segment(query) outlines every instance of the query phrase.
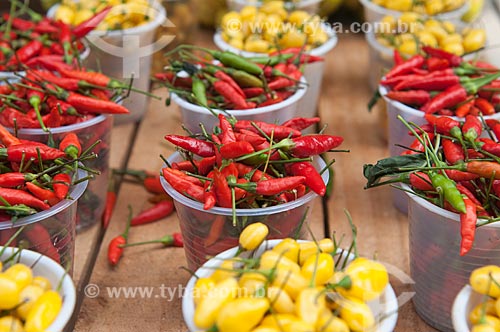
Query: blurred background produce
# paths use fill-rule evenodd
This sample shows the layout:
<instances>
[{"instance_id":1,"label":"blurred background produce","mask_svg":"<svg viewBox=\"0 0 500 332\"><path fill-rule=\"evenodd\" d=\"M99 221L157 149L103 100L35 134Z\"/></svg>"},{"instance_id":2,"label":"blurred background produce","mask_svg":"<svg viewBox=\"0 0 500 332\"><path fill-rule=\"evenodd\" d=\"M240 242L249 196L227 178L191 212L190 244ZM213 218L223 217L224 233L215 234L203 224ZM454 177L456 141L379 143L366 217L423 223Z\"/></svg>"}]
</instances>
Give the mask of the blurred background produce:
<instances>
[{"instance_id":1,"label":"blurred background produce","mask_svg":"<svg viewBox=\"0 0 500 332\"><path fill-rule=\"evenodd\" d=\"M388 9L398 11L410 11L422 14L431 15L435 15L455 10L459 8L465 4L466 0L425 0L421 1L405 0L372 0L373 3Z\"/></svg>"}]
</instances>

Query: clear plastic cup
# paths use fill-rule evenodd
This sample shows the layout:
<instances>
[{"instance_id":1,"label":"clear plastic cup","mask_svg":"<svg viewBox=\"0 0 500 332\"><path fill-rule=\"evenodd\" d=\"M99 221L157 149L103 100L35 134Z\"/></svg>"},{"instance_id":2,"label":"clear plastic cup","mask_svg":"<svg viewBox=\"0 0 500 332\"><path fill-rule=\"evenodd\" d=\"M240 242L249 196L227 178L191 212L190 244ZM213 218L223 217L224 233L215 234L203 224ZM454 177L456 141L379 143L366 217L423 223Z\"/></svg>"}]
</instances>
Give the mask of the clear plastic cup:
<instances>
[{"instance_id":1,"label":"clear plastic cup","mask_svg":"<svg viewBox=\"0 0 500 332\"><path fill-rule=\"evenodd\" d=\"M275 104L257 108L244 110L228 110L227 113L234 116L239 120L261 121L271 123L282 123L294 117L299 116L298 107L298 103L304 96L308 87L305 86L300 88L291 96L285 100ZM200 123L206 128L212 128L219 123L218 118L205 108L191 103L183 99L174 93L171 93L172 101L179 105L182 122L187 129L194 133L201 132ZM223 113L221 110L213 109L216 114ZM304 78L301 78L302 83L306 83Z\"/></svg>"},{"instance_id":2,"label":"clear plastic cup","mask_svg":"<svg viewBox=\"0 0 500 332\"><path fill-rule=\"evenodd\" d=\"M409 221L410 265L410 274L415 283L414 288L415 294L413 301L417 312L428 324L441 331L453 331L451 316L452 307L455 297L462 287L467 284L471 273L474 269L486 265L500 265L500 223L494 223L477 228L473 248L464 256L460 256L460 220L459 215L443 209L408 192L409 201L408 217ZM405 189L410 190L409 186L403 185Z\"/></svg>"},{"instance_id":3,"label":"clear plastic cup","mask_svg":"<svg viewBox=\"0 0 500 332\"><path fill-rule=\"evenodd\" d=\"M263 222L269 227L270 232L268 238L272 239L290 237L297 235L305 235L305 227L301 227L301 221L312 201L317 195L312 191L294 201L266 208L246 209L236 209L237 223L233 225L232 209L216 207L204 211L202 203L193 200L181 194L171 187L162 176L161 181L164 190L173 198L180 225L188 267L193 271L201 266L209 257L214 256L223 251L238 245L238 238L241 231L248 223ZM316 157L313 162L318 170L323 169L326 165L322 158ZM175 153L168 158L169 164L183 160L179 153ZM328 183L329 176L328 172L324 172L322 176L324 183Z\"/></svg>"},{"instance_id":4,"label":"clear plastic cup","mask_svg":"<svg viewBox=\"0 0 500 332\"><path fill-rule=\"evenodd\" d=\"M62 285L58 291L63 300L61 308L55 319L47 329L47 331L58 332L62 332L73 314L76 303L76 291L75 286L71 278L66 272L58 263L46 256L40 255L40 253L24 249L19 253L19 262L32 268L33 276L42 276L47 278L50 282L54 291L59 284ZM7 248L0 257L0 261L3 261L7 259L17 252L20 248ZM4 249L1 245L0 247L0 251Z\"/></svg>"},{"instance_id":5,"label":"clear plastic cup","mask_svg":"<svg viewBox=\"0 0 500 332\"><path fill-rule=\"evenodd\" d=\"M307 12L310 14L317 14L319 10L320 6L321 0L302 0L298 1L285 1L285 7L287 11L302 10ZM239 12L243 8L246 6L252 6L259 7L263 5L263 1L249 0L225 0L229 11L235 11Z\"/></svg>"},{"instance_id":6,"label":"clear plastic cup","mask_svg":"<svg viewBox=\"0 0 500 332\"><path fill-rule=\"evenodd\" d=\"M87 187L88 181L84 181L71 187L69 194L70 199L65 199L61 201L47 210L39 212L33 215L17 219L13 224L11 221L0 222L0 244L4 244L20 227L26 226L16 239L17 244L24 242L27 244L27 249L41 253L51 258L68 270L71 277L74 265L75 231L78 202ZM79 179L83 178L88 174L80 170L78 176Z\"/></svg>"},{"instance_id":7,"label":"clear plastic cup","mask_svg":"<svg viewBox=\"0 0 500 332\"><path fill-rule=\"evenodd\" d=\"M299 101L298 108L298 115L304 117L313 117L317 116L317 104L319 99L325 66L325 61L319 61L305 65L304 76L308 84L308 88L306 93L303 98ZM330 38L327 42L320 46L311 50L307 53L315 56L324 57L328 53L336 46L338 39L334 31L326 26L323 27L329 32ZM221 36L221 32L219 31L214 34L214 42L219 49L226 50L239 54L245 57L261 56L266 54L248 52L235 48L224 41Z\"/></svg>"},{"instance_id":8,"label":"clear plastic cup","mask_svg":"<svg viewBox=\"0 0 500 332\"><path fill-rule=\"evenodd\" d=\"M127 80L133 76L132 86L136 89L148 92L150 85L150 76L153 53L167 45L171 38L161 38L155 41L156 29L166 21L166 13L164 8L158 1L154 1L152 6L155 16L153 20L139 26L121 30L102 31L92 30L87 37L91 50L89 57L86 64L89 69L98 70L111 77L121 80ZM149 97L140 93L132 92L123 102L123 106L129 110L130 114L115 116L115 124L138 121L142 118L146 110ZM58 4L49 9L47 16L54 17Z\"/></svg>"},{"instance_id":9,"label":"clear plastic cup","mask_svg":"<svg viewBox=\"0 0 500 332\"><path fill-rule=\"evenodd\" d=\"M83 151L98 140L102 141L92 150L99 156L95 159L86 161L85 165L93 169L100 171L101 175L96 175L94 179L90 181L88 187L80 201L78 207L77 224L77 231L82 230L94 224L100 220L104 208L108 184L109 172L109 151L111 140L111 131L113 124L113 117L108 115L99 115L89 120L74 124L50 129L51 135L41 129L19 129L16 135L20 138L40 142L48 144L50 136L57 146L67 133L73 132L79 137ZM12 132L15 131L11 128L7 128Z\"/></svg>"},{"instance_id":10,"label":"clear plastic cup","mask_svg":"<svg viewBox=\"0 0 500 332\"><path fill-rule=\"evenodd\" d=\"M372 90L376 90L379 84L380 79L394 66L393 54L393 50L380 44L376 39L373 31L369 31L365 33L365 38L369 46L369 77L368 79L369 85Z\"/></svg>"},{"instance_id":11,"label":"clear plastic cup","mask_svg":"<svg viewBox=\"0 0 500 332\"><path fill-rule=\"evenodd\" d=\"M388 9L382 6L378 5L374 3L370 0L359 0L363 6L364 10L364 18L366 22L371 23L377 22L381 20L384 16L389 15L395 17L399 17L403 12ZM449 21L455 24L462 23L461 18L469 8L467 0L466 0L462 6L454 10L431 16L436 19Z\"/></svg>"}]
</instances>

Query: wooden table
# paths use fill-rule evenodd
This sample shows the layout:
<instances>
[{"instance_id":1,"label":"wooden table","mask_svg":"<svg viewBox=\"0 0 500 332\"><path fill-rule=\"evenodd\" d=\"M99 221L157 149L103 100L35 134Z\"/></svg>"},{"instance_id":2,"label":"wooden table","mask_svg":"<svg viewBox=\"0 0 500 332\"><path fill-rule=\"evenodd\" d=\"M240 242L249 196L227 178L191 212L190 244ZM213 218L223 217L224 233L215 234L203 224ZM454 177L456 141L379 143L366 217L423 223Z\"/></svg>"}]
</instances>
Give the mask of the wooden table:
<instances>
[{"instance_id":1,"label":"wooden table","mask_svg":"<svg viewBox=\"0 0 500 332\"><path fill-rule=\"evenodd\" d=\"M371 257L375 255L394 270L401 272L406 278L392 274L391 282L397 294L407 298L412 289L409 281L408 230L407 217L393 207L390 188L363 190L365 182L362 172L364 163L372 163L388 155L382 106L369 114L366 105L372 94L367 84L368 58L368 47L362 35L343 34L334 50L327 55L319 111L323 124L328 125L326 133L344 136L343 147L351 152L336 154L334 188L332 197L324 201L318 199L315 203L309 222L316 237L329 236L331 232L348 235L344 243L348 244L350 231L344 210L348 210L358 228L358 247L361 255ZM137 212L148 206L147 200L148 194L138 185L122 180L114 215L106 232L97 224L77 235L74 277L78 287L78 304L68 331L186 331L181 309L182 290L191 275L181 268L186 266L184 251L180 248L162 248L158 245L129 248L116 268L111 268L106 259L107 246L110 240L123 231L128 212L128 204ZM165 107L164 101L151 100L148 110L141 123L120 125L113 128L111 166L117 168L145 169L158 171L163 163L158 155L169 156L173 151L172 146L165 143L163 136L168 133L182 133L179 113L176 106ZM165 234L180 231L176 214L161 221L133 229L130 235L131 242L155 239ZM408 301L400 307L398 323L395 331L434 331L416 315L412 302ZM199 44L210 45L210 32L199 32ZM136 294L111 296L112 287L126 289ZM488 25L493 20L498 24L498 18L489 6ZM155 94L165 97L167 92L160 88ZM152 290L152 294L140 293L139 289ZM100 292L94 297L96 287Z\"/></svg>"}]
</instances>

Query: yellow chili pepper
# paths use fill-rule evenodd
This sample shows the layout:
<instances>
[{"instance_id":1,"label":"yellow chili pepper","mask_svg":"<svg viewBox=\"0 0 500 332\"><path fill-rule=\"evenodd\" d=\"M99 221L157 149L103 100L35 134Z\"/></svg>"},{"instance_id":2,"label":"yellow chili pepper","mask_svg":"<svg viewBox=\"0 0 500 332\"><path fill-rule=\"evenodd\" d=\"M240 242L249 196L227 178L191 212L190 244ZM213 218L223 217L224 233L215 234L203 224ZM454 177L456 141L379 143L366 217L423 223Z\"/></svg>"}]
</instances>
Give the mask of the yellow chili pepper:
<instances>
[{"instance_id":1,"label":"yellow chili pepper","mask_svg":"<svg viewBox=\"0 0 500 332\"><path fill-rule=\"evenodd\" d=\"M40 287L44 290L46 291L52 289L52 286L49 280L46 278L42 276L34 276L32 282L32 284Z\"/></svg>"},{"instance_id":2,"label":"yellow chili pepper","mask_svg":"<svg viewBox=\"0 0 500 332\"><path fill-rule=\"evenodd\" d=\"M375 320L373 314L370 308L366 303L359 299L355 298L345 298L341 303L340 316L348 325L351 330L355 332L367 331L374 328Z\"/></svg>"},{"instance_id":3,"label":"yellow chili pepper","mask_svg":"<svg viewBox=\"0 0 500 332\"><path fill-rule=\"evenodd\" d=\"M500 316L500 298L498 298L495 303L495 306L496 314L499 318Z\"/></svg>"},{"instance_id":4,"label":"yellow chili pepper","mask_svg":"<svg viewBox=\"0 0 500 332\"><path fill-rule=\"evenodd\" d=\"M259 326L254 329L250 331L253 332L280 332L280 330L272 327L263 326Z\"/></svg>"},{"instance_id":5,"label":"yellow chili pepper","mask_svg":"<svg viewBox=\"0 0 500 332\"><path fill-rule=\"evenodd\" d=\"M264 224L260 222L256 222L248 225L244 228L239 237L239 245L242 250L254 250L260 246L265 239L269 233L268 227Z\"/></svg>"},{"instance_id":6,"label":"yellow chili pepper","mask_svg":"<svg viewBox=\"0 0 500 332\"><path fill-rule=\"evenodd\" d=\"M329 309L323 309L320 314L316 323L316 330L323 332L349 332L349 328L346 322L338 317L334 316Z\"/></svg>"},{"instance_id":7,"label":"yellow chili pepper","mask_svg":"<svg viewBox=\"0 0 500 332\"><path fill-rule=\"evenodd\" d=\"M251 331L262 319L269 308L269 300L266 298L238 298L225 304L218 313L216 323L217 327L220 332L244 332Z\"/></svg>"},{"instance_id":8,"label":"yellow chili pepper","mask_svg":"<svg viewBox=\"0 0 500 332\"><path fill-rule=\"evenodd\" d=\"M193 299L195 304L197 305L202 299L206 297L210 289L211 289L216 285L215 280L209 277L205 277L203 278L199 278L196 282L193 288Z\"/></svg>"},{"instance_id":9,"label":"yellow chili pepper","mask_svg":"<svg viewBox=\"0 0 500 332\"><path fill-rule=\"evenodd\" d=\"M357 298L364 301L370 301L378 297L384 290L388 284L389 278L386 268L381 263L367 259L367 258L358 257L351 262L344 271L350 279L351 283L350 287L345 289L339 288L339 292L345 296Z\"/></svg>"},{"instance_id":10,"label":"yellow chili pepper","mask_svg":"<svg viewBox=\"0 0 500 332\"><path fill-rule=\"evenodd\" d=\"M297 274L300 273L300 266L288 258L280 254L275 251L270 250L263 253L260 258L260 265L259 265L261 269L271 269L275 268L292 271Z\"/></svg>"},{"instance_id":11,"label":"yellow chili pepper","mask_svg":"<svg viewBox=\"0 0 500 332\"><path fill-rule=\"evenodd\" d=\"M13 265L4 271L5 276L15 281L19 289L21 289L32 283L33 277L31 268L21 263L18 263Z\"/></svg>"},{"instance_id":12,"label":"yellow chili pepper","mask_svg":"<svg viewBox=\"0 0 500 332\"><path fill-rule=\"evenodd\" d=\"M465 53L466 52L471 52L477 50L485 45L486 39L486 34L485 30L481 29L471 29L465 36L463 40L463 45Z\"/></svg>"},{"instance_id":13,"label":"yellow chili pepper","mask_svg":"<svg viewBox=\"0 0 500 332\"><path fill-rule=\"evenodd\" d=\"M293 322L299 321L298 317L292 314L284 314L280 313L276 314L273 313L266 316L265 316L260 325L261 326L265 327L269 327L277 329L281 331L287 326Z\"/></svg>"},{"instance_id":14,"label":"yellow chili pepper","mask_svg":"<svg viewBox=\"0 0 500 332\"><path fill-rule=\"evenodd\" d=\"M318 243L312 242L299 242L299 264L302 265L308 257L315 254L319 252L332 253L334 249L334 245L332 239L326 238L316 242Z\"/></svg>"},{"instance_id":15,"label":"yellow chili pepper","mask_svg":"<svg viewBox=\"0 0 500 332\"><path fill-rule=\"evenodd\" d=\"M36 300L31 309L28 313L24 327L26 332L37 332L45 330L55 319L59 313L62 306L62 299L59 293L53 290L49 290L44 293Z\"/></svg>"},{"instance_id":16,"label":"yellow chili pepper","mask_svg":"<svg viewBox=\"0 0 500 332\"><path fill-rule=\"evenodd\" d=\"M10 309L16 306L19 302L19 296L20 290L16 282L2 273L0 276L0 310L6 309Z\"/></svg>"},{"instance_id":17,"label":"yellow chili pepper","mask_svg":"<svg viewBox=\"0 0 500 332\"><path fill-rule=\"evenodd\" d=\"M296 315L303 321L313 326L315 326L321 311L326 308L325 296L321 288L304 288L299 294L296 299L295 307L296 311Z\"/></svg>"},{"instance_id":18,"label":"yellow chili pepper","mask_svg":"<svg viewBox=\"0 0 500 332\"><path fill-rule=\"evenodd\" d=\"M273 310L273 312L278 313L287 314L291 314L295 312L295 305L291 298L286 292L286 291L280 288L271 286L267 288L266 296L270 301L271 306Z\"/></svg>"},{"instance_id":19,"label":"yellow chili pepper","mask_svg":"<svg viewBox=\"0 0 500 332\"><path fill-rule=\"evenodd\" d=\"M260 289L265 287L267 280L263 274L255 272L246 272L241 275L239 281L239 285L241 289L241 296L250 297L254 295L256 291Z\"/></svg>"},{"instance_id":20,"label":"yellow chili pepper","mask_svg":"<svg viewBox=\"0 0 500 332\"><path fill-rule=\"evenodd\" d=\"M220 265L219 266L210 277L217 283L226 279L232 277L236 276L237 273L234 270L234 266L235 260L231 259L227 259L223 261L222 261Z\"/></svg>"},{"instance_id":21,"label":"yellow chili pepper","mask_svg":"<svg viewBox=\"0 0 500 332\"><path fill-rule=\"evenodd\" d=\"M471 330L471 332L496 332L499 330L497 330L493 327L491 325L485 324L477 324L479 325L474 325Z\"/></svg>"},{"instance_id":22,"label":"yellow chili pepper","mask_svg":"<svg viewBox=\"0 0 500 332\"><path fill-rule=\"evenodd\" d=\"M289 270L279 269L276 272L275 277L272 283L273 286L279 287L285 290L289 294L292 299L296 299L302 289L307 288L308 284L307 280L299 273L294 272Z\"/></svg>"},{"instance_id":23,"label":"yellow chili pepper","mask_svg":"<svg viewBox=\"0 0 500 332\"><path fill-rule=\"evenodd\" d=\"M21 290L20 295L20 302L24 303L18 307L17 306L16 312L18 316L24 320L27 318L29 312L38 298L46 291L39 286L33 285L29 285Z\"/></svg>"},{"instance_id":24,"label":"yellow chili pepper","mask_svg":"<svg viewBox=\"0 0 500 332\"><path fill-rule=\"evenodd\" d=\"M473 271L470 276L469 282L473 290L481 294L486 294L497 299L500 295L500 288L498 284L500 283L500 266L488 265L479 268ZM495 279L496 283L492 281Z\"/></svg>"},{"instance_id":25,"label":"yellow chili pepper","mask_svg":"<svg viewBox=\"0 0 500 332\"><path fill-rule=\"evenodd\" d=\"M208 291L207 295L203 298L195 309L194 318L194 322L197 327L201 329L208 329L214 325L216 321L218 312L223 305L235 298L236 298L238 290L238 283L235 278L229 277L216 284L215 286Z\"/></svg>"},{"instance_id":26,"label":"yellow chili pepper","mask_svg":"<svg viewBox=\"0 0 500 332\"><path fill-rule=\"evenodd\" d=\"M470 311L469 316L469 321L473 324L478 324L483 316L483 312L487 315L496 315L495 300L491 299L488 299L485 303L481 303L477 305Z\"/></svg>"},{"instance_id":27,"label":"yellow chili pepper","mask_svg":"<svg viewBox=\"0 0 500 332\"><path fill-rule=\"evenodd\" d=\"M304 263L301 268L301 273L306 279L311 281L313 285L317 286L325 284L332 277L334 273L334 261L333 257L329 254L325 253L318 253L310 256Z\"/></svg>"},{"instance_id":28,"label":"yellow chili pepper","mask_svg":"<svg viewBox=\"0 0 500 332\"><path fill-rule=\"evenodd\" d=\"M484 322L481 323L484 324L485 324L490 326L494 328L496 332L497 331L500 331L500 318L497 317L492 315L485 315L484 318Z\"/></svg>"},{"instance_id":29,"label":"yellow chili pepper","mask_svg":"<svg viewBox=\"0 0 500 332\"><path fill-rule=\"evenodd\" d=\"M24 332L23 326L21 321L17 318L13 316L5 316L0 318L0 332Z\"/></svg>"},{"instance_id":30,"label":"yellow chili pepper","mask_svg":"<svg viewBox=\"0 0 500 332\"><path fill-rule=\"evenodd\" d=\"M272 250L288 258L293 261L293 262L298 263L299 255L299 251L300 247L297 241L291 238L285 238L276 245Z\"/></svg>"},{"instance_id":31,"label":"yellow chili pepper","mask_svg":"<svg viewBox=\"0 0 500 332\"><path fill-rule=\"evenodd\" d=\"M292 322L284 327L284 332L315 332L315 330L314 325L310 324L306 322L302 321L298 320L300 321L296 321Z\"/></svg>"}]
</instances>

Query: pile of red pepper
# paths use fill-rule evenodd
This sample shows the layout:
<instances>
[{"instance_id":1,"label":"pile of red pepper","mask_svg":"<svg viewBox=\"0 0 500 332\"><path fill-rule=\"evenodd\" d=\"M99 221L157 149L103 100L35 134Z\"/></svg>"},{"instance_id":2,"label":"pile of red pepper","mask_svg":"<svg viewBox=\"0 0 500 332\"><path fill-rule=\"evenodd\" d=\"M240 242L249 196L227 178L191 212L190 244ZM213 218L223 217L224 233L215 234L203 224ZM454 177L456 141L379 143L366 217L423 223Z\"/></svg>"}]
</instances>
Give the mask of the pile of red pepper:
<instances>
[{"instance_id":1,"label":"pile of red pepper","mask_svg":"<svg viewBox=\"0 0 500 332\"><path fill-rule=\"evenodd\" d=\"M378 161L376 165L364 165L364 175L367 180L366 188L376 187L385 184L401 182L409 184L416 194L443 208L460 214L461 226L461 255L465 255L472 247L476 227L498 220L500 213L500 122L493 119L486 120L484 125L479 117L469 114L462 123L450 117L437 117L427 113L425 117L428 123L420 127L412 126L401 119L416 138L403 154Z\"/></svg>"},{"instance_id":2,"label":"pile of red pepper","mask_svg":"<svg viewBox=\"0 0 500 332\"><path fill-rule=\"evenodd\" d=\"M81 53L85 47L81 40L106 16L111 6L98 13L93 17L74 27L59 21L55 21L30 10L26 4L13 0L10 13L5 13L0 19L0 71L16 71L39 66L48 61L70 64L79 63ZM29 19L20 18L24 14L30 15Z\"/></svg>"},{"instance_id":3,"label":"pile of red pepper","mask_svg":"<svg viewBox=\"0 0 500 332\"><path fill-rule=\"evenodd\" d=\"M204 209L208 210L215 206L226 208L259 208L288 202L299 198L311 190L322 196L326 194L326 186L320 174L321 170L317 170L311 162L312 157L335 149L344 141L342 137L322 134L302 135L300 131L318 122L320 118L294 118L281 125L255 121L241 121L219 115L219 124L211 135L205 132L197 137L190 136L166 135L165 139L174 144L185 157L185 161L175 162L162 169L163 177L175 190L192 199L204 204Z\"/></svg>"},{"instance_id":4,"label":"pile of red pepper","mask_svg":"<svg viewBox=\"0 0 500 332\"><path fill-rule=\"evenodd\" d=\"M268 57L244 58L234 53L227 51L218 51L187 45L182 45L168 54L178 55L170 57L170 65L166 67L164 72L155 74L155 78L167 87L172 92L191 103L205 107L226 110L243 110L275 104L287 99L303 86L300 63L319 61L323 59L302 54L300 49L287 50ZM203 52L201 56L193 52L187 52L192 49Z\"/></svg>"},{"instance_id":5,"label":"pile of red pepper","mask_svg":"<svg viewBox=\"0 0 500 332\"><path fill-rule=\"evenodd\" d=\"M64 199L69 198L70 187L91 177L77 178L78 169L83 169L92 174L99 173L86 167L83 164L97 156L89 150L83 151L78 137L72 133L67 134L57 146L52 147L42 143L19 139L0 126L0 219L0 223L14 223L18 218L31 215L41 211L47 210ZM53 246L57 241L51 238L50 231L45 228L42 221L28 226L21 233L20 238L29 241L28 247L41 252L60 262L59 251ZM17 228L7 228L0 231L0 245L5 244Z\"/></svg>"},{"instance_id":6,"label":"pile of red pepper","mask_svg":"<svg viewBox=\"0 0 500 332\"><path fill-rule=\"evenodd\" d=\"M461 57L429 46L423 46L424 55L415 55L404 62L395 51L395 65L379 83L390 90L385 96L391 99L416 108L428 114L434 114L463 117L469 114L476 115L490 115L500 111L500 71L490 64L480 61L467 61Z\"/></svg>"},{"instance_id":7,"label":"pile of red pepper","mask_svg":"<svg viewBox=\"0 0 500 332\"><path fill-rule=\"evenodd\" d=\"M119 100L125 96L121 95L130 89L128 84L113 79L101 73L88 71L84 69L73 69L68 65L53 62L51 71L39 69L28 70L19 82L0 85L0 106L2 110L0 114L0 123L5 126L23 128L40 128L64 126L88 120L96 114L125 114L129 112L126 108L119 104Z\"/></svg>"}]
</instances>

